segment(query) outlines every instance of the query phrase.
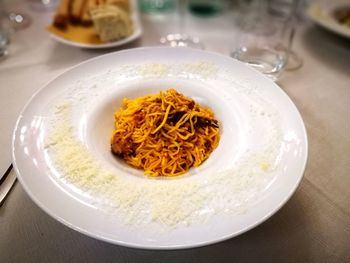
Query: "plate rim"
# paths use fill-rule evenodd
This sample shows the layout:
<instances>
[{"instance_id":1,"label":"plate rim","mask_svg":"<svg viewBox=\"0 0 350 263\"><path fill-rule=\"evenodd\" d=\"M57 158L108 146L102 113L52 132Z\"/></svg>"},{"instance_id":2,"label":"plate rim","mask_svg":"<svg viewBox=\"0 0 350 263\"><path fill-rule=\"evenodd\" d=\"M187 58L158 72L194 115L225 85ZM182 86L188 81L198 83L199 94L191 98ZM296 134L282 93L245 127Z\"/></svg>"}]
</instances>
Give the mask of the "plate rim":
<instances>
[{"instance_id":1,"label":"plate rim","mask_svg":"<svg viewBox=\"0 0 350 263\"><path fill-rule=\"evenodd\" d=\"M15 143L17 139L17 130L26 110L38 94L50 84L60 77L68 72L85 64L87 64L99 59L117 54L138 51L159 50L166 49L177 50L185 49L182 47L177 48L167 47L141 47L139 48L134 48L117 51L105 54L88 59L70 67L65 70L51 79L40 88L30 97L21 110L16 121L12 135L11 150L14 169L21 184L25 191L35 203L38 206L46 213L56 220L68 227L77 231L87 236L106 242L117 245L133 248L152 250L168 250L187 249L201 247L222 242L240 235L252 229L266 221L276 213L288 202L299 186L305 174L305 171L308 159L309 149L307 131L302 117L298 109L292 100L284 90L266 76L243 63L235 60L236 62L254 72L265 78L279 89L281 93L289 102L300 125L303 142L303 162L300 168L301 173L295 183L279 202L277 205L262 217L254 220L254 222L238 231L233 232L216 239L199 242L191 244L167 245L162 246L150 244L146 245L134 242L128 242L117 240L104 236L89 232L88 230L75 225L55 213L46 207L41 201L37 199L35 195L24 182L17 163L15 153ZM218 56L224 59L228 59L231 58L219 53L211 51L198 50L190 48L185 48L197 52L209 53L211 55Z\"/></svg>"}]
</instances>

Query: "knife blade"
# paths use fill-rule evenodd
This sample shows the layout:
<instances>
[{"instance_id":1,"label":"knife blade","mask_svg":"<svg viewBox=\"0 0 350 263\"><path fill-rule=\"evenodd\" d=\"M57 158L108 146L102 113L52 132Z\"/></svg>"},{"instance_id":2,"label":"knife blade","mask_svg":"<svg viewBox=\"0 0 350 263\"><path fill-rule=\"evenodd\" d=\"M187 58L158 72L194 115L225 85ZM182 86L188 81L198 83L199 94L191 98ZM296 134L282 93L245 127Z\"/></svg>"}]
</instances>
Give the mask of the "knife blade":
<instances>
[{"instance_id":1,"label":"knife blade","mask_svg":"<svg viewBox=\"0 0 350 263\"><path fill-rule=\"evenodd\" d=\"M12 187L16 181L16 174L12 169L12 164L11 164L1 179L0 190L0 206L1 206L6 197L12 188Z\"/></svg>"}]
</instances>

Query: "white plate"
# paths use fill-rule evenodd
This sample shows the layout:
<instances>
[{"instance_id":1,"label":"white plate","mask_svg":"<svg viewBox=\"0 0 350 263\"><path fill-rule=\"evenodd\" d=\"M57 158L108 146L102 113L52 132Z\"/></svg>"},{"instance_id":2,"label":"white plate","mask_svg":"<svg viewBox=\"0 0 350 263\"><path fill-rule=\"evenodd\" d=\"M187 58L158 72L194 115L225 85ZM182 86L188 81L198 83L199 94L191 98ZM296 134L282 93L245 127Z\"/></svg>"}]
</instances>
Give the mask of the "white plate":
<instances>
[{"instance_id":1,"label":"white plate","mask_svg":"<svg viewBox=\"0 0 350 263\"><path fill-rule=\"evenodd\" d=\"M142 32L142 28L140 20L139 15L137 4L135 0L130 0L131 8L131 17L134 25L134 29L133 33L129 36L125 38L115 41L99 44L89 44L77 42L64 38L51 32L50 31L50 36L55 40L61 43L71 46L83 48L98 49L108 48L120 46L133 41L141 36Z\"/></svg>"},{"instance_id":2,"label":"white plate","mask_svg":"<svg viewBox=\"0 0 350 263\"><path fill-rule=\"evenodd\" d=\"M59 76L36 93L24 108L18 119L13 138L13 161L19 180L30 197L47 213L64 224L84 234L119 245L151 249L177 249L201 246L221 241L238 235L256 226L267 219L286 203L297 187L303 175L307 157L307 138L303 122L294 104L278 86L266 77L240 62L218 54L185 48L159 48L134 49L101 56L78 65ZM173 87L202 104L211 107L220 123L221 137L219 146L199 168L190 170L189 174L173 179L153 180L144 176L141 172L127 166L110 153L109 140L113 127L113 112L119 108L122 97L133 98ZM107 171L111 172L113 181L100 189L101 183L89 184L78 178L70 181L76 158L80 161L97 168L93 176L102 176ZM63 159L57 158L72 140L84 148ZM52 135L66 124L72 127L72 134L52 143Z\"/></svg>"},{"instance_id":3,"label":"white plate","mask_svg":"<svg viewBox=\"0 0 350 263\"><path fill-rule=\"evenodd\" d=\"M350 38L350 28L340 24L334 16L334 11L340 7L346 7L344 6L350 7L350 0L338 0L336 1L324 1L320 2L314 1L309 7L307 11L308 16L316 23L326 29L340 35L345 37Z\"/></svg>"}]
</instances>

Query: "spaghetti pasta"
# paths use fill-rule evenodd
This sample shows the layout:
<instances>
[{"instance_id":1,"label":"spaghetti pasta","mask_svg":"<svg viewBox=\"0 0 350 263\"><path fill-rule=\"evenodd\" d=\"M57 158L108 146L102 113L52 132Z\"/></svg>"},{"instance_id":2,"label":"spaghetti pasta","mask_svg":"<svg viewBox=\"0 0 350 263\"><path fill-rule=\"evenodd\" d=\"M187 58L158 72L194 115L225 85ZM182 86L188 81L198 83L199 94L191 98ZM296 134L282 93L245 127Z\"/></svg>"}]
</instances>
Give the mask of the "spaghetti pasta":
<instances>
[{"instance_id":1,"label":"spaghetti pasta","mask_svg":"<svg viewBox=\"0 0 350 263\"><path fill-rule=\"evenodd\" d=\"M192 167L197 167L208 158L211 153L218 145L220 137L218 121L214 119L214 113L208 108L202 107L193 100L179 93L174 88L154 95L149 95L132 100L124 98L122 108L115 113L115 130L113 133L111 141L111 149L114 154L122 158L130 165L139 169L143 169L145 174L152 176L176 176L184 173Z\"/></svg>"}]
</instances>

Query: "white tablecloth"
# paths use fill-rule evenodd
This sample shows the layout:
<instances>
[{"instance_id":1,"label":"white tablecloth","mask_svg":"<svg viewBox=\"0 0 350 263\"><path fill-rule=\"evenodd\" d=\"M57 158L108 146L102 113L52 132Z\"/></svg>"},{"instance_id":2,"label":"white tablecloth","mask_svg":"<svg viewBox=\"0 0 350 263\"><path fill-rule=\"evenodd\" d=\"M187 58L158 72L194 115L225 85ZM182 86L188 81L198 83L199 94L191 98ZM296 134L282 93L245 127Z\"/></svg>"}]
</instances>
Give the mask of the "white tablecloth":
<instances>
[{"instance_id":1,"label":"white tablecloth","mask_svg":"<svg viewBox=\"0 0 350 263\"><path fill-rule=\"evenodd\" d=\"M0 262L257 262L350 262L350 77L350 41L320 29L305 18L299 25L293 48L304 60L304 66L296 71L286 72L282 75L279 84L297 106L304 120L307 129L309 141L309 157L304 178L296 192L285 206L267 221L254 229L240 236L221 243L201 248L178 251L148 251L127 248L106 243L85 236L66 227L49 216L35 205L18 182L4 204L0 208ZM33 93L53 78L77 63L92 57L125 48L156 45L160 36L174 30L174 26L167 18L141 17L144 33L140 39L123 47L105 50L88 50L63 45L51 39L45 28L50 22L51 14L47 12L39 12L28 9L28 1L13 7L29 13L33 20L29 28L18 32L13 36L9 56L0 62L0 104L2 109L0 113L0 168L3 172L11 162L11 135L17 117L21 109ZM228 55L235 35L234 17L229 12L219 17L207 19L190 17L186 20L189 33L197 33L209 50Z\"/></svg>"}]
</instances>

